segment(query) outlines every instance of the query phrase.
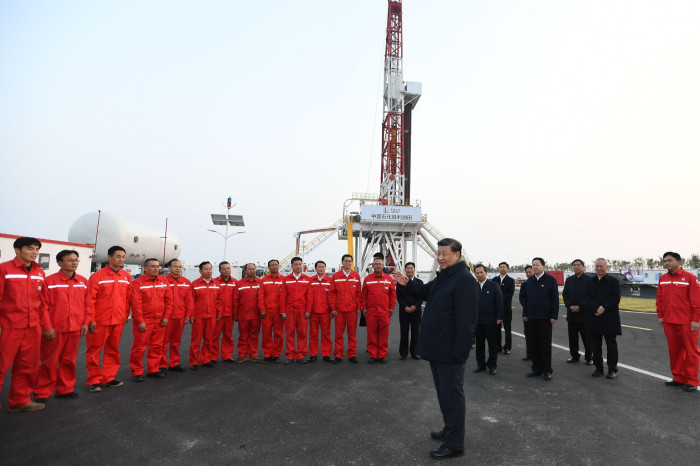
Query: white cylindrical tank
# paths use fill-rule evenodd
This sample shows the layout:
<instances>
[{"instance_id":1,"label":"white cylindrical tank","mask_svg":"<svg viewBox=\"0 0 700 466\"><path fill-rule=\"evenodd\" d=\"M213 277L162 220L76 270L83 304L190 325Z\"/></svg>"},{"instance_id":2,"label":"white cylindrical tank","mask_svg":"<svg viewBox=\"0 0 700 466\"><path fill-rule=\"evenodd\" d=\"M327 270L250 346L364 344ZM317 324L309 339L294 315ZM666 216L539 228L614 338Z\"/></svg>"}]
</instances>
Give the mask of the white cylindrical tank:
<instances>
[{"instance_id":1,"label":"white cylindrical tank","mask_svg":"<svg viewBox=\"0 0 700 466\"><path fill-rule=\"evenodd\" d=\"M103 263L108 262L108 250L111 246L118 245L126 249L126 263L142 265L145 259L153 257L162 262L164 253L164 247L165 225L159 227L148 225L103 211L100 216L99 231L96 254L92 262ZM68 237L69 241L94 245L98 220L98 211L93 211L85 214L75 221L69 230ZM168 231L165 255L165 262L179 257L182 249L181 242L176 235Z\"/></svg>"}]
</instances>

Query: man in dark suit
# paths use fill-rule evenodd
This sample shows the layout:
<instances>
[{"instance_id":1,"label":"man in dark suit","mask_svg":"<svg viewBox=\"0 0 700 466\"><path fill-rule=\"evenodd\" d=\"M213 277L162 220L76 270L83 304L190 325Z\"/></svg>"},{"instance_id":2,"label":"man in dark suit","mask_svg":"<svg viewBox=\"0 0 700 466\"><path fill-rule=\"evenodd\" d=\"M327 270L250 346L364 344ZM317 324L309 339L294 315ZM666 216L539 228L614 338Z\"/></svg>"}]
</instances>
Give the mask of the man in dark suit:
<instances>
[{"instance_id":1,"label":"man in dark suit","mask_svg":"<svg viewBox=\"0 0 700 466\"><path fill-rule=\"evenodd\" d=\"M562 295L567 312L567 322L570 356L567 363L575 363L580 360L579 347L579 334L584 346L584 357L587 365L593 364L589 341L585 326L586 315L583 304L586 296L586 285L590 278L585 272L585 265L581 259L576 259L571 263L575 274L570 276L566 279Z\"/></svg>"},{"instance_id":2,"label":"man in dark suit","mask_svg":"<svg viewBox=\"0 0 700 466\"><path fill-rule=\"evenodd\" d=\"M474 272L480 288L478 307L478 321L476 329L476 358L477 366L473 373L485 371L487 367L490 375L495 375L497 371L498 346L500 341L500 326L503 321L504 313L504 300L498 284L494 281L487 280L486 268L483 264L479 264L474 267ZM486 339L488 343L489 357L485 361L485 351L484 344Z\"/></svg>"},{"instance_id":3,"label":"man in dark suit","mask_svg":"<svg viewBox=\"0 0 700 466\"><path fill-rule=\"evenodd\" d=\"M515 283L514 279L508 276L509 265L506 261L499 264L499 276L493 278L492 280L500 286L500 290L503 298L504 315L502 325L505 330L505 344L501 345L501 333L500 331L501 325L499 325L499 351L502 350L505 355L511 354L512 346L512 335L511 331L512 313L512 300L515 290Z\"/></svg>"},{"instance_id":4,"label":"man in dark suit","mask_svg":"<svg viewBox=\"0 0 700 466\"><path fill-rule=\"evenodd\" d=\"M551 380L553 370L551 364L552 327L556 322L558 315L559 303L558 286L555 278L545 273L545 260L537 256L532 262L533 274L521 287L519 299L523 309L523 320L528 322L528 326L532 355L532 371L526 375L532 377L541 375L544 380Z\"/></svg>"},{"instance_id":5,"label":"man in dark suit","mask_svg":"<svg viewBox=\"0 0 700 466\"><path fill-rule=\"evenodd\" d=\"M602 351L602 340L605 339L607 349L608 379L615 379L617 375L618 352L616 336L621 334L621 324L619 310L621 296L619 280L607 274L608 264L606 259L600 258L595 261L596 277L588 281L586 285L586 328L592 347L593 359L596 369L592 375L597 378L604 374Z\"/></svg>"},{"instance_id":6,"label":"man in dark suit","mask_svg":"<svg viewBox=\"0 0 700 466\"><path fill-rule=\"evenodd\" d=\"M469 271L461 257L462 244L454 239L446 238L439 241L437 259L441 270L435 280L423 285L411 281L402 272L394 272L394 278L398 284L406 286L406 292L416 297L426 300L416 352L420 357L429 361L444 422L443 430L431 433L432 438L443 441L441 447L430 452L431 457L441 459L464 454L465 423L464 368L471 346L472 336L477 322L478 288L476 281Z\"/></svg>"},{"instance_id":7,"label":"man in dark suit","mask_svg":"<svg viewBox=\"0 0 700 466\"><path fill-rule=\"evenodd\" d=\"M525 320L523 320L523 332L525 336L526 350L526 355L522 359L523 361L527 361L531 360L531 348L529 335L528 322ZM526 280L532 276L533 274L531 265L526 265L525 270ZM520 289L522 290L523 282Z\"/></svg>"},{"instance_id":8,"label":"man in dark suit","mask_svg":"<svg viewBox=\"0 0 700 466\"><path fill-rule=\"evenodd\" d=\"M415 349L419 333L422 311L422 300L409 295L405 292L405 287L397 283L396 288L397 298L399 305L400 335L400 340L399 351L401 360L405 360L410 349L411 359L418 360L421 358L415 354ZM420 279L415 277L415 264L409 261L405 266L405 273L409 280L422 285L423 283ZM409 342L409 327L410 329L410 345Z\"/></svg>"}]
</instances>

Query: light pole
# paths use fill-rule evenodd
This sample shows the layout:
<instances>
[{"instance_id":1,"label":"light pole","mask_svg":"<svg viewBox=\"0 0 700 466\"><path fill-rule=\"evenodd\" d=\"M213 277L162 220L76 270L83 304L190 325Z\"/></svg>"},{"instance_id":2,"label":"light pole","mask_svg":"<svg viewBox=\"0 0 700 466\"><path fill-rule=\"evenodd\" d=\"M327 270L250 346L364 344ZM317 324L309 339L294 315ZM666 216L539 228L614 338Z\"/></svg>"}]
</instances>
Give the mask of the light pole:
<instances>
[{"instance_id":1,"label":"light pole","mask_svg":"<svg viewBox=\"0 0 700 466\"><path fill-rule=\"evenodd\" d=\"M227 215L219 214L211 214L214 225L226 225L225 234L223 234L218 231L211 229L207 230L218 234L224 238L224 245L223 260L226 261L227 247L227 242L229 238L235 235L245 233L245 231L237 232L229 234L229 225L234 226L244 226L244 221L242 215L230 215L230 210L236 204L232 202L232 198L229 196L226 203L227 211Z\"/></svg>"}]
</instances>

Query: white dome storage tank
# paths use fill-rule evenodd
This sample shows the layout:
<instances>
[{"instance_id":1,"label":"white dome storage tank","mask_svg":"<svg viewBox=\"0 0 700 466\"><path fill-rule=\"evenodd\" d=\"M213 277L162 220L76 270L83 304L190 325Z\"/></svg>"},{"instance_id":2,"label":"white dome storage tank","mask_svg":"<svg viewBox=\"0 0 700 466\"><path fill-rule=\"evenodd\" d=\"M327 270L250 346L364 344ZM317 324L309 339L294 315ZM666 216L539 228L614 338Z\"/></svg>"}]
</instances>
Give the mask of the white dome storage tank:
<instances>
[{"instance_id":1,"label":"white dome storage tank","mask_svg":"<svg viewBox=\"0 0 700 466\"><path fill-rule=\"evenodd\" d=\"M94 211L85 214L76 220L71 227L68 234L69 241L94 245L99 215L99 232L96 255L91 261L102 264L108 262L108 250L111 246L118 245L126 249L126 264L142 265L145 259L153 257L160 261L163 259L165 226L159 227L148 225L110 213ZM168 230L165 257L165 263L180 256L182 248L180 239Z\"/></svg>"}]
</instances>

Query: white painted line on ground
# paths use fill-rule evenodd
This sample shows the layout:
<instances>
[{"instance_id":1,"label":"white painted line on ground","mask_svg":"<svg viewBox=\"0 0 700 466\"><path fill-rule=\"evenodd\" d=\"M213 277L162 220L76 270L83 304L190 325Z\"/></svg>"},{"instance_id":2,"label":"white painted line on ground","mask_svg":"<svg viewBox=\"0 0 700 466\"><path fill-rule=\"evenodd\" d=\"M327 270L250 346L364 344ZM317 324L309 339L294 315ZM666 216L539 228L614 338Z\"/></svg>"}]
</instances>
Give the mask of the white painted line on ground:
<instances>
[{"instance_id":1,"label":"white painted line on ground","mask_svg":"<svg viewBox=\"0 0 700 466\"><path fill-rule=\"evenodd\" d=\"M653 377L659 379L666 381L671 381L671 378L635 367L624 364L618 363L618 367L624 368L635 372ZM569 348L558 344L552 343L552 346L569 352ZM524 334L512 331L511 333L520 337L525 338ZM579 355L584 355L584 352L579 351ZM608 362L606 358L603 358L604 362Z\"/></svg>"},{"instance_id":2,"label":"white painted line on ground","mask_svg":"<svg viewBox=\"0 0 700 466\"><path fill-rule=\"evenodd\" d=\"M625 325L626 324L621 324L622 327L630 328L635 329L650 331L652 330L652 329L640 327Z\"/></svg>"}]
</instances>

